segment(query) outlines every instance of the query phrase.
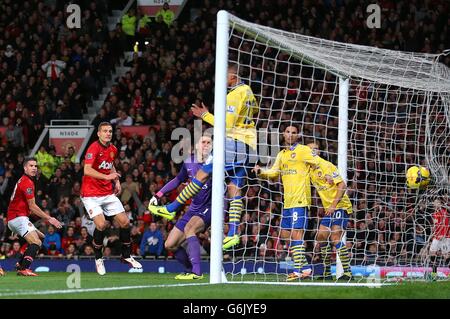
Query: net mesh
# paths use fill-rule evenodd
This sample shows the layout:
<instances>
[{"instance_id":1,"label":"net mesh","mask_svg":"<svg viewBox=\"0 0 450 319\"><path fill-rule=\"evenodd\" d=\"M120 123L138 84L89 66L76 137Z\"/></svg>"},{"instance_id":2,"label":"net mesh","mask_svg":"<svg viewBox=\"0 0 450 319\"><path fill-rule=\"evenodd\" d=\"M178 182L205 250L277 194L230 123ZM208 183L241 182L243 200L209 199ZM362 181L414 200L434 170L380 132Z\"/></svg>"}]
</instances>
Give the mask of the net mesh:
<instances>
[{"instance_id":1,"label":"net mesh","mask_svg":"<svg viewBox=\"0 0 450 319\"><path fill-rule=\"evenodd\" d=\"M337 165L338 141L339 78L349 79L347 167L347 191L354 208L346 233L346 242L353 266L364 265L420 267L424 265L427 245L432 233L432 200L449 189L450 117L449 103L450 85L450 70L439 62L439 55L401 52L330 41L286 32L247 22L230 15L229 60L238 64L241 79L251 87L259 103L260 109L255 120L258 132L258 163L263 166L271 163L282 146L281 134L286 126L296 125L301 133L300 143L316 142L320 148L322 157ZM288 239L280 238L280 223L283 204L283 190L280 181L265 181L250 175L244 188L245 206L240 227L240 244L224 253L224 267L230 280L285 281L288 273L292 272L292 258ZM304 237L308 262L313 265L321 263L319 247L315 239L319 222L324 213L319 197L313 187L308 229ZM411 190L406 187L405 173L412 164L429 167L433 181L426 190ZM332 251L332 263L336 262L336 253Z\"/></svg>"}]
</instances>

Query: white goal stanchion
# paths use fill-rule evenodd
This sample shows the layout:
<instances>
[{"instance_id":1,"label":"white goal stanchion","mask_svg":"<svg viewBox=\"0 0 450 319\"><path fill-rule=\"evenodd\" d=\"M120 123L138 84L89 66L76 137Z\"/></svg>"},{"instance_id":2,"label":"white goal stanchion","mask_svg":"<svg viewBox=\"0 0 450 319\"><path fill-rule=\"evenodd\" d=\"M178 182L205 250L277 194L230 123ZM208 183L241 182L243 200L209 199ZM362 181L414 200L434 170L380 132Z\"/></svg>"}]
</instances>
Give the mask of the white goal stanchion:
<instances>
[{"instance_id":1,"label":"white goal stanchion","mask_svg":"<svg viewBox=\"0 0 450 319\"><path fill-rule=\"evenodd\" d=\"M294 269L288 240L280 237L280 222L283 205L283 190L280 181L266 181L249 174L244 189L244 208L239 229L240 244L222 253L223 223L227 215L227 206L224 202L224 151L226 103L226 64L237 63L241 80L252 88L259 105L259 111L253 120L256 124L258 135L257 162L247 164L249 171L256 164L263 166L272 164L275 156L282 147L282 132L288 126L296 126L300 132L300 144L315 142L319 145L322 157L337 166L348 187L347 191L354 208L347 228L345 245L349 248L353 275L365 278L399 276L421 278L424 271L423 250L432 233L433 200L449 192L450 116L450 70L439 61L440 55L394 51L359 45L336 42L297 34L247 22L221 10L218 15L216 51L216 66L213 191L211 265L211 283L223 282L222 272L224 268L228 282L286 282L286 275ZM312 204L309 214L309 226L305 235L306 257L316 273L321 271L321 258L315 238L323 209L317 194L312 186ZM426 166L431 171L432 181L426 190L413 190L406 187L405 172L412 165ZM336 263L336 254L332 250L332 263Z\"/></svg>"}]
</instances>

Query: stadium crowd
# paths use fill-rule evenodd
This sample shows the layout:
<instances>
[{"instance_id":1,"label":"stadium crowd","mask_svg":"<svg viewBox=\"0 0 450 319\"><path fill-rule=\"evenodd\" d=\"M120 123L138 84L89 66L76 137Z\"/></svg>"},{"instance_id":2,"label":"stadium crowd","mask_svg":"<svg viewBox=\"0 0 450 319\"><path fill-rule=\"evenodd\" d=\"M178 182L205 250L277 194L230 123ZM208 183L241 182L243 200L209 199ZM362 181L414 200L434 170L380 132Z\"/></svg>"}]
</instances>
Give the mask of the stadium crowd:
<instances>
[{"instance_id":1,"label":"stadium crowd","mask_svg":"<svg viewBox=\"0 0 450 319\"><path fill-rule=\"evenodd\" d=\"M142 16L137 9L137 19L130 20L136 34L120 24L112 31L107 30L107 17L111 10L107 1L83 1L82 29L73 31L66 29L63 7L45 5L46 1L31 0L20 2L4 0L0 9L0 123L7 128L0 150L0 258L16 258L25 248L22 241L9 233L5 221L8 202L21 171L21 163L50 119L79 119L92 99L96 97L124 51L130 51L135 40L140 41L139 51L124 63L132 69L116 81L92 125L108 120L115 125L113 143L119 148L119 156L114 164L121 177L123 191L120 198L132 222L133 255L172 256L163 249L163 241L176 222L152 217L146 210L149 199L169 180L178 174L179 165L172 162L171 151L174 142L169 138L173 129L182 126L192 131L194 117L190 111L191 103L213 105L215 37L215 13L220 9L225 9L244 19L264 25L332 40L398 50L433 53L444 51L449 31L449 4L443 0L380 1L383 16L381 29L367 29L365 7L370 1L331 0L313 1L278 0L274 1L189 1L177 20L167 23L162 16L156 19ZM357 212L350 222L347 234L347 246L351 249L353 263L398 264L420 251L425 242L428 219L423 206L422 222L407 212L406 193L394 192L395 186L382 188L383 196L378 196L371 184L358 185L357 180L372 179L355 170L349 174L348 193ZM60 258L74 258L78 256L93 256L92 239L92 222L87 218L80 200L80 185L83 172L82 163L75 163L74 150L58 157L53 146L42 146L37 155L40 170L36 183L38 205L65 224L59 233L52 226L37 224L45 236L40 254ZM281 259L286 257L286 244L278 237L282 201L279 185L259 184L252 180L248 188L246 209L240 231L242 255ZM321 136L318 141L325 157L336 163L337 143L337 108L333 106L331 112L317 103L303 120L303 136ZM318 260L313 241L318 218L323 212L316 197L307 239L309 259ZM117 227L110 225L106 238L104 257L120 255ZM150 133L144 137L122 133L121 126L151 125ZM317 98L324 90L333 93L334 87L323 88L315 81L309 88ZM205 256L209 250L209 232L199 234ZM271 118L263 99L259 118ZM174 200L179 189L163 198L163 203ZM404 170L404 166L397 165L385 171L398 172ZM263 93L265 87L253 88L256 95ZM268 121L260 121L259 128L268 125ZM334 106L331 97L323 103ZM450 67L450 56L442 62ZM391 174L374 177L388 179ZM276 91L277 98L285 93Z\"/></svg>"}]
</instances>

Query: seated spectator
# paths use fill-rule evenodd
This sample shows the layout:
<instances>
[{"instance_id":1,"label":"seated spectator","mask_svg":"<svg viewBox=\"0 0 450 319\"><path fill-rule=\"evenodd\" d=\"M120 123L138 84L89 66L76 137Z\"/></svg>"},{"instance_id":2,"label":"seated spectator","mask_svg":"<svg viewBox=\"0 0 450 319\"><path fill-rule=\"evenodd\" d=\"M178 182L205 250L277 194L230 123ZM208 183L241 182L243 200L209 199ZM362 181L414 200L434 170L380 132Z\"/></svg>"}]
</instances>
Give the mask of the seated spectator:
<instances>
[{"instance_id":1,"label":"seated spectator","mask_svg":"<svg viewBox=\"0 0 450 319\"><path fill-rule=\"evenodd\" d=\"M21 246L19 241L14 241L10 250L8 253L8 258L19 259L22 257Z\"/></svg>"},{"instance_id":2,"label":"seated spectator","mask_svg":"<svg viewBox=\"0 0 450 319\"><path fill-rule=\"evenodd\" d=\"M60 234L55 231L55 227L53 225L49 225L43 241L43 246L48 252L51 251L56 251L60 253L61 251L61 238Z\"/></svg>"},{"instance_id":3,"label":"seated spectator","mask_svg":"<svg viewBox=\"0 0 450 319\"><path fill-rule=\"evenodd\" d=\"M78 237L79 236L75 236L74 227L70 226L68 227L67 228L66 234L62 239L62 247L63 251L67 254L67 251L69 247L71 244L75 244Z\"/></svg>"},{"instance_id":4,"label":"seated spectator","mask_svg":"<svg viewBox=\"0 0 450 319\"><path fill-rule=\"evenodd\" d=\"M83 251L81 255L81 256L90 257L95 257L95 255L93 247L90 245L85 245L83 249Z\"/></svg>"},{"instance_id":5,"label":"seated spectator","mask_svg":"<svg viewBox=\"0 0 450 319\"><path fill-rule=\"evenodd\" d=\"M141 241L140 248L140 253L142 257L149 256L155 256L157 257L161 255L163 251L163 236L161 232L157 227L156 223L152 222L149 227L144 233Z\"/></svg>"},{"instance_id":6,"label":"seated spectator","mask_svg":"<svg viewBox=\"0 0 450 319\"><path fill-rule=\"evenodd\" d=\"M117 124L117 126L132 126L133 124L133 120L125 111L119 110L118 113L118 117L113 119L111 119L110 123L113 124Z\"/></svg>"},{"instance_id":7,"label":"seated spectator","mask_svg":"<svg viewBox=\"0 0 450 319\"><path fill-rule=\"evenodd\" d=\"M67 259L76 259L78 256L78 251L75 243L72 243L68 245L65 251L65 255Z\"/></svg>"}]
</instances>

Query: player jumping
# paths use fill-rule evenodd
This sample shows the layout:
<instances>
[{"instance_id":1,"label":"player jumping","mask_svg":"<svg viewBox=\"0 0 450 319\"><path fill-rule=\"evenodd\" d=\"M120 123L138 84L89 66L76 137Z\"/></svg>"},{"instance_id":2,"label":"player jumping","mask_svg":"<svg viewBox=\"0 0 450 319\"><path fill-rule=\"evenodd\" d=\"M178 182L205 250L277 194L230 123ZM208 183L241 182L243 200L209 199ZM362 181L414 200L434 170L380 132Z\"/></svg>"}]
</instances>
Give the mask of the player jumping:
<instances>
[{"instance_id":1,"label":"player jumping","mask_svg":"<svg viewBox=\"0 0 450 319\"><path fill-rule=\"evenodd\" d=\"M117 155L117 148L109 142L111 142L113 129L111 124L107 122L103 122L99 124L97 134L100 139L90 145L86 152L84 167L84 175L82 179L81 195L81 199L89 216L94 222L96 227L93 236L93 243L95 254L95 259L96 269L99 275L104 275L106 272L102 256L103 241L106 224L105 216L113 217L120 227L119 238L122 243L122 261L129 263L134 268L142 268L142 265L131 256L131 252L130 223L123 206L117 195L121 192L121 188L119 179L120 175L116 171L113 163Z\"/></svg>"},{"instance_id":2,"label":"player jumping","mask_svg":"<svg viewBox=\"0 0 450 319\"><path fill-rule=\"evenodd\" d=\"M7 216L8 226L10 230L26 240L28 244L27 248L17 264L16 263L17 275L22 276L38 276L30 270L30 266L42 244L40 237L40 233L31 222L28 217L32 213L43 219L57 228L63 227L58 220L48 215L39 208L35 201L35 188L33 180L37 173L37 160L34 158L28 158L23 161L24 175L18 181L14 189L8 209Z\"/></svg>"},{"instance_id":3,"label":"player jumping","mask_svg":"<svg viewBox=\"0 0 450 319\"><path fill-rule=\"evenodd\" d=\"M165 248L174 252L176 258L185 268L185 273L177 275L174 279L183 280L187 280L202 279L203 277L200 267L200 245L197 234L210 226L211 220L211 178L203 187L201 191L194 196L188 211L177 222L174 228L171 230L165 243ZM202 166L203 161L210 155L212 144L212 139L208 136L203 136L196 145L196 149L195 154L191 155L184 163L178 175L164 186L150 201L150 205L157 205L158 199L168 192L176 188L188 179L193 179L196 173ZM185 240L187 243L187 251L181 245Z\"/></svg>"},{"instance_id":4,"label":"player jumping","mask_svg":"<svg viewBox=\"0 0 450 319\"><path fill-rule=\"evenodd\" d=\"M226 108L226 146L225 169L228 176L227 189L228 199L230 200L229 215L229 231L223 242L223 249L228 249L239 243L238 229L244 204L243 205L241 190L244 186L245 178L247 174L246 165L249 159L249 154L255 150L257 141L255 124L253 121L254 116L258 110L258 104L250 87L240 81L238 74L238 67L235 63L228 66L228 75L227 80L229 91L227 95ZM197 172L195 176L173 202L165 206L155 206L149 205L149 209L153 214L165 217L172 220L177 211L191 198L200 192L212 173L212 156L209 157ZM213 126L215 117L208 110L206 106L202 102L202 106L193 104L192 111L194 115L201 118Z\"/></svg>"}]
</instances>

